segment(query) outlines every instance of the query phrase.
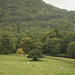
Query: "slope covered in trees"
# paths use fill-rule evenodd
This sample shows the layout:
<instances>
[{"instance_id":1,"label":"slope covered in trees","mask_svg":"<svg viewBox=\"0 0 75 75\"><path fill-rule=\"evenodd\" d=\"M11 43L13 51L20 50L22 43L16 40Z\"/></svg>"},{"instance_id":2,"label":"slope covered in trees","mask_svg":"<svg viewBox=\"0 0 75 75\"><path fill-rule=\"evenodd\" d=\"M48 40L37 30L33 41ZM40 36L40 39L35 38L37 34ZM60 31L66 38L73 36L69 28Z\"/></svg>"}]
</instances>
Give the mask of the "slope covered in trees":
<instances>
[{"instance_id":1,"label":"slope covered in trees","mask_svg":"<svg viewBox=\"0 0 75 75\"><path fill-rule=\"evenodd\" d=\"M73 11L62 10L51 5L49 5L45 3L41 0L0 0L0 5L1 3L0 10L0 29L2 30L6 30L14 32L27 32L25 31L32 32L30 31L34 32L36 29L38 33L39 29L41 32L43 28L45 31L50 30L54 28L56 28L63 31L74 31L75 25L74 26L75 20L75 15L74 17L75 12Z\"/></svg>"},{"instance_id":2,"label":"slope covered in trees","mask_svg":"<svg viewBox=\"0 0 75 75\"><path fill-rule=\"evenodd\" d=\"M37 48L41 50L43 52L48 53L48 52L52 54L50 55L61 54L67 53L66 50L67 52L67 47L68 43L72 42L70 41L75 41L74 39L75 37L75 11L69 11L62 9L57 8L51 5L47 4L41 0L0 0L0 53L6 54L14 52L16 52L16 50L18 47L22 47L25 49L23 50L27 52L27 53L32 49ZM32 41L31 45L29 48L30 40L29 41L28 39L29 43L28 45L27 43L22 41L23 38L27 38L28 36ZM26 45L21 45L24 44ZM9 41L6 41L7 40Z\"/></svg>"}]
</instances>

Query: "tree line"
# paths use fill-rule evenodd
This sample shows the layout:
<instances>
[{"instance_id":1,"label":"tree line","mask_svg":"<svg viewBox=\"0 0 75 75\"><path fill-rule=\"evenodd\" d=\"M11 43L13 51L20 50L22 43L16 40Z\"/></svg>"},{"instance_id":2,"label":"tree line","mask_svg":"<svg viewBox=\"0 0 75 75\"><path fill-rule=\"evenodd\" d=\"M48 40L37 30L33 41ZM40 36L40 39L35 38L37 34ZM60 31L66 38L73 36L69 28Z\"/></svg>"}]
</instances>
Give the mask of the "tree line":
<instances>
[{"instance_id":1,"label":"tree line","mask_svg":"<svg viewBox=\"0 0 75 75\"><path fill-rule=\"evenodd\" d=\"M46 54L54 56L59 56L68 57L75 58L74 54L75 56L75 33L71 32L65 32L65 34L61 32L57 29L54 29L54 30L44 33L44 35L42 35L41 39L34 39L28 36L21 36L18 34L19 35L12 34L8 31L0 32L0 54L4 54L8 55L6 54L16 53L17 49L19 48L23 49L24 53L27 53L28 54L31 50L36 49L41 51L42 53L48 55Z\"/></svg>"}]
</instances>

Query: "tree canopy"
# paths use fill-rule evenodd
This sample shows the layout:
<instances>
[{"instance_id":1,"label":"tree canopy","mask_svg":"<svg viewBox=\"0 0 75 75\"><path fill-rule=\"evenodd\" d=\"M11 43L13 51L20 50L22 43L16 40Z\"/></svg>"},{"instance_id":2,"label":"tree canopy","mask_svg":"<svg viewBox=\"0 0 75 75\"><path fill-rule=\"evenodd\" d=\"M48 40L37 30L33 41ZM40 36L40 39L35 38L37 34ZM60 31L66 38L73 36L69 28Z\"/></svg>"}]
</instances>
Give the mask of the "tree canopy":
<instances>
[{"instance_id":1,"label":"tree canopy","mask_svg":"<svg viewBox=\"0 0 75 75\"><path fill-rule=\"evenodd\" d=\"M67 55L68 57L75 58L75 42L70 42L67 47Z\"/></svg>"},{"instance_id":2,"label":"tree canopy","mask_svg":"<svg viewBox=\"0 0 75 75\"><path fill-rule=\"evenodd\" d=\"M29 53L30 49L31 51L33 47L33 42L31 38L29 37L26 37L22 38L19 44L19 47L22 48L23 48L24 52Z\"/></svg>"},{"instance_id":3,"label":"tree canopy","mask_svg":"<svg viewBox=\"0 0 75 75\"><path fill-rule=\"evenodd\" d=\"M33 58L33 60L37 60L37 58L43 58L42 52L40 50L36 49L35 49L31 51L30 51L28 56L26 57L29 58Z\"/></svg>"}]
</instances>

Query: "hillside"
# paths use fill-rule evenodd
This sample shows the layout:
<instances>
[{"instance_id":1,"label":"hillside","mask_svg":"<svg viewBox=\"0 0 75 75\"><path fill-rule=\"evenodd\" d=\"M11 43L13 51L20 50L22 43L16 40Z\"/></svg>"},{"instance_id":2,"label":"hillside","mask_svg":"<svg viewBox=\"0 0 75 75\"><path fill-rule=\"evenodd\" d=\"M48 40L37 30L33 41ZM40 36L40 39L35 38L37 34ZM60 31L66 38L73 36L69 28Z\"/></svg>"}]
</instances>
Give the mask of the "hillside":
<instances>
[{"instance_id":1,"label":"hillside","mask_svg":"<svg viewBox=\"0 0 75 75\"><path fill-rule=\"evenodd\" d=\"M26 54L30 52L30 50L37 49L41 50L42 52L43 53L44 53L55 56L63 56L68 57L75 58L75 11L69 11L62 9L60 9L51 5L47 4L41 0L0 0L0 54L5 54L16 53L17 48L22 48ZM72 54L71 52L72 49ZM74 47L71 47L72 46Z\"/></svg>"},{"instance_id":2,"label":"hillside","mask_svg":"<svg viewBox=\"0 0 75 75\"><path fill-rule=\"evenodd\" d=\"M73 11L62 10L51 5L47 4L41 0L0 0L0 5L1 3L0 10L0 29L2 30L6 30L14 32L27 32L25 31L32 32L30 31L34 30L33 33L36 29L38 34L38 28L42 33L42 30L46 31L51 30L55 28L56 28L62 31L73 31L74 33L75 25L75 15L74 17L75 12Z\"/></svg>"}]
</instances>

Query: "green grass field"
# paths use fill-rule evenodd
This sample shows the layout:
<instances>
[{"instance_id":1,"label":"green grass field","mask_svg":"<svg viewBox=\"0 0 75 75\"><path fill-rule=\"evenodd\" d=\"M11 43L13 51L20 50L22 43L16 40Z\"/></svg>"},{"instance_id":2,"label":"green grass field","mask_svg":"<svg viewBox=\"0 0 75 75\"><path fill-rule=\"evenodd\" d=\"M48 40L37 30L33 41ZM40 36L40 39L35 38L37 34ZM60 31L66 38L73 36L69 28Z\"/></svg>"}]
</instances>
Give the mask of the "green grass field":
<instances>
[{"instance_id":1,"label":"green grass field","mask_svg":"<svg viewBox=\"0 0 75 75\"><path fill-rule=\"evenodd\" d=\"M31 61L33 60L26 57L14 55L0 55L0 75L75 75L75 59L62 58L58 57L50 57L48 56L44 58L40 59L38 60L40 61ZM29 64L27 63L28 61L29 59ZM63 68L61 71L61 67L63 67ZM65 59L66 62L64 62Z\"/></svg>"}]
</instances>

